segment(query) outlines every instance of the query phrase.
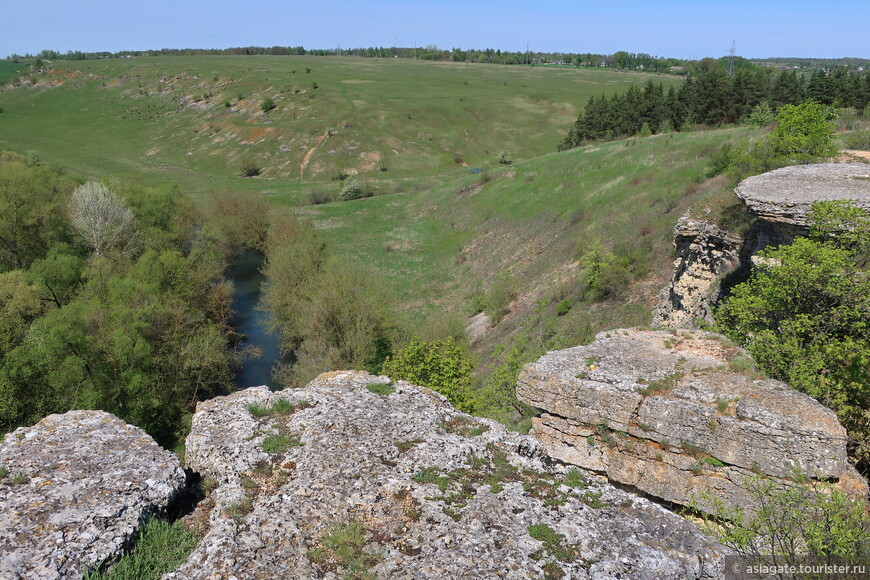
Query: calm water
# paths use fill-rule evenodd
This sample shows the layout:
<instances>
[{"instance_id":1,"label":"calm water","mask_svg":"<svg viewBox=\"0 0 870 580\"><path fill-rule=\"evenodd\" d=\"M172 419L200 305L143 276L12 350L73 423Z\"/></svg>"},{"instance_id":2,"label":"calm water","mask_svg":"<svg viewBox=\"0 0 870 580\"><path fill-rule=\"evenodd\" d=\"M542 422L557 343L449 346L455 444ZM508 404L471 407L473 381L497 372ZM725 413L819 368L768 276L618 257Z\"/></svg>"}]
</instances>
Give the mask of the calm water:
<instances>
[{"instance_id":1,"label":"calm water","mask_svg":"<svg viewBox=\"0 0 870 580\"><path fill-rule=\"evenodd\" d=\"M245 249L240 253L228 274L235 286L233 306L236 314L232 321L233 327L241 334L246 336L246 340L239 346L252 345L258 346L263 354L261 358L247 360L236 376L236 387L241 389L252 386L267 385L274 387L271 377L271 369L276 362L281 360L278 344L278 336L267 331L265 325L270 315L256 309L259 298L261 283L266 279L259 271L265 257L261 253L251 249Z\"/></svg>"}]
</instances>

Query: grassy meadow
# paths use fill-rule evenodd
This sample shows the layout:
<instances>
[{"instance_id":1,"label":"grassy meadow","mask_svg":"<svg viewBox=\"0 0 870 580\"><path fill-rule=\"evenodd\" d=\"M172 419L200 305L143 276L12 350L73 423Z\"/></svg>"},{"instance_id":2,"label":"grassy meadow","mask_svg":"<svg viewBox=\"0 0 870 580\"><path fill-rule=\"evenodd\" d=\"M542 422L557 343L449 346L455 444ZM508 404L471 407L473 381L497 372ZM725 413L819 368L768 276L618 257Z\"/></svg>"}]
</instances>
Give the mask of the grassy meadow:
<instances>
[{"instance_id":1,"label":"grassy meadow","mask_svg":"<svg viewBox=\"0 0 870 580\"><path fill-rule=\"evenodd\" d=\"M343 57L279 56L211 56L207 57L147 57L83 61L55 61L48 73L25 76L21 86L0 91L0 147L34 155L96 177L178 183L182 192L196 196L225 189L265 194L282 203L305 204L312 194L334 193L340 186L332 180L342 173L359 174L365 188L377 194L427 189L447 179L469 173L469 169L492 167L502 151L519 161L553 152L590 95L610 94L651 79L669 85L680 81L676 77L624 72ZM239 176L239 164L247 157L264 169L261 176L247 179ZM267 97L276 107L267 113L260 106Z\"/></svg>"},{"instance_id":2,"label":"grassy meadow","mask_svg":"<svg viewBox=\"0 0 870 580\"><path fill-rule=\"evenodd\" d=\"M409 319L417 324L437 313L473 314L476 295L492 286L499 276L513 278L518 299L492 339L497 342L521 326L532 311L553 313L556 303L566 298L579 306L568 316L558 316L558 325L571 326L577 317L590 317L592 330L623 324L648 324L656 295L669 278L673 256L672 231L677 219L691 206L703 214L706 206L717 212L733 198L723 178L708 180L703 177L709 155L727 141L738 142L755 134L745 128L702 132L678 133L608 143L541 157L508 166L497 166L484 174L457 177L429 190L300 208L296 211L311 218L324 233L331 250L370 269L391 290ZM630 274L629 285L606 302L584 302L577 280L584 265L584 255L599 246L611 252Z\"/></svg>"}]
</instances>

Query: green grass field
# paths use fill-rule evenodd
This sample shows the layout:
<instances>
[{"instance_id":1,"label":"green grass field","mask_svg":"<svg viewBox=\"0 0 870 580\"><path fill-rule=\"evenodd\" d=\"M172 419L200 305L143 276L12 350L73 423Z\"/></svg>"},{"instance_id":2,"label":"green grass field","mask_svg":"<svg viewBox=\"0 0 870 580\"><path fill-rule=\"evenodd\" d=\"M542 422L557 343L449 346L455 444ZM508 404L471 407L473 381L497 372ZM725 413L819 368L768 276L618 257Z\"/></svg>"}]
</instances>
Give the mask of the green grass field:
<instances>
[{"instance_id":1,"label":"green grass field","mask_svg":"<svg viewBox=\"0 0 870 580\"><path fill-rule=\"evenodd\" d=\"M707 180L703 176L709 155L726 141L738 141L752 135L746 128L714 131L670 134L610 143L584 149L564 152L490 170L485 176L460 176L430 190L297 209L299 213L310 217L324 233L331 250L365 267L389 288L410 320L418 324L435 314L454 312L469 316L475 293L490 286L501 272L510 272L521 296L518 315L505 321L505 330L514 327L535 308L553 308L576 280L582 254L599 242L622 259L634 275L631 287L596 316L595 329L603 329L609 324L648 324L656 295L670 275L673 254L672 233L675 222L690 206L718 208L731 195L723 179Z\"/></svg>"},{"instance_id":2,"label":"green grass field","mask_svg":"<svg viewBox=\"0 0 870 580\"><path fill-rule=\"evenodd\" d=\"M143 178L151 182L177 182L183 191L197 196L224 189L265 193L280 202L306 203L312 193L335 193L339 185L332 180L342 172L359 173L367 189L379 194L426 189L449 178L468 174L471 168L495 166L500 152L509 153L516 162L553 152L590 95L609 94L652 79L670 85L680 81L674 77L622 72L379 59L315 57L215 57L167 57L54 62L51 72L28 76L22 86L0 92L0 147L33 154L98 178ZM244 179L237 172L244 157L255 159L264 169L260 177ZM265 114L259 105L268 96L277 108Z\"/></svg>"},{"instance_id":3,"label":"green grass field","mask_svg":"<svg viewBox=\"0 0 870 580\"><path fill-rule=\"evenodd\" d=\"M8 60L0 60L0 84L6 83L19 76L19 71L25 69L27 66L19 62L15 62Z\"/></svg>"}]
</instances>

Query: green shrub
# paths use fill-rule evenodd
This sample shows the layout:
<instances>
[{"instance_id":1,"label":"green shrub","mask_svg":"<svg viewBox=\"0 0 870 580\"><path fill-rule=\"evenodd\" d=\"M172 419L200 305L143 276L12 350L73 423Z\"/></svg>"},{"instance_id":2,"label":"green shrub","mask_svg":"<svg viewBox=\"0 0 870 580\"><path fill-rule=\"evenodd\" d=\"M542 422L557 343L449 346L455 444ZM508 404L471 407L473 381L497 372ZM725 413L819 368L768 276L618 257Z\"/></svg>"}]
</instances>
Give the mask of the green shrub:
<instances>
[{"instance_id":1,"label":"green shrub","mask_svg":"<svg viewBox=\"0 0 870 580\"><path fill-rule=\"evenodd\" d=\"M484 295L484 310L490 317L494 324L497 324L499 320L509 312L509 305L517 296L516 282L511 273L507 271L502 271L495 278L489 288Z\"/></svg>"},{"instance_id":2,"label":"green shrub","mask_svg":"<svg viewBox=\"0 0 870 580\"><path fill-rule=\"evenodd\" d=\"M343 180L341 192L339 197L343 201L347 201L360 199L364 197L364 194L359 182L354 176L350 176Z\"/></svg>"},{"instance_id":3,"label":"green shrub","mask_svg":"<svg viewBox=\"0 0 870 580\"><path fill-rule=\"evenodd\" d=\"M274 101L271 97L266 97L261 101L260 106L261 110L265 113L267 113L272 110L276 108L276 105Z\"/></svg>"},{"instance_id":4,"label":"green shrub","mask_svg":"<svg viewBox=\"0 0 870 580\"><path fill-rule=\"evenodd\" d=\"M512 159L510 154L506 152L500 152L498 156L498 163L505 165L508 165L512 163Z\"/></svg>"},{"instance_id":5,"label":"green shrub","mask_svg":"<svg viewBox=\"0 0 870 580\"><path fill-rule=\"evenodd\" d=\"M870 150L870 130L864 129L866 130L861 130L850 133L843 136L843 142L846 148L856 150Z\"/></svg>"},{"instance_id":6,"label":"green shrub","mask_svg":"<svg viewBox=\"0 0 870 580\"><path fill-rule=\"evenodd\" d=\"M715 513L717 517L705 516L704 530L720 542L730 547L743 557L775 557L780 564L792 565L808 561L829 562L833 560L840 562L865 561L870 554L870 514L863 499L850 497L826 483L810 483L805 476L796 475L800 484L780 489L773 481L759 477L748 479L745 486L759 507L757 515L749 517L741 507L729 506L705 492L693 503Z\"/></svg>"},{"instance_id":7,"label":"green shrub","mask_svg":"<svg viewBox=\"0 0 870 580\"><path fill-rule=\"evenodd\" d=\"M773 123L776 119L776 115L767 101L763 101L754 107L750 115L747 120L748 124L754 127L765 127Z\"/></svg>"},{"instance_id":8,"label":"green shrub","mask_svg":"<svg viewBox=\"0 0 870 580\"><path fill-rule=\"evenodd\" d=\"M240 174L244 177L254 177L260 175L262 172L262 167L255 160L250 157L245 157L240 161L239 168Z\"/></svg>"},{"instance_id":9,"label":"green shrub","mask_svg":"<svg viewBox=\"0 0 870 580\"><path fill-rule=\"evenodd\" d=\"M570 300L566 299L561 301L557 304L556 311L557 316L563 316L567 314L572 308L572 304Z\"/></svg>"},{"instance_id":10,"label":"green shrub","mask_svg":"<svg viewBox=\"0 0 870 580\"><path fill-rule=\"evenodd\" d=\"M431 388L445 396L459 409L466 412L473 412L473 399L471 389L471 373L473 369L473 362L466 350L460 347L452 336L446 339L422 342L415 336L396 353L384 361L382 372L394 380L406 380L414 384Z\"/></svg>"}]
</instances>

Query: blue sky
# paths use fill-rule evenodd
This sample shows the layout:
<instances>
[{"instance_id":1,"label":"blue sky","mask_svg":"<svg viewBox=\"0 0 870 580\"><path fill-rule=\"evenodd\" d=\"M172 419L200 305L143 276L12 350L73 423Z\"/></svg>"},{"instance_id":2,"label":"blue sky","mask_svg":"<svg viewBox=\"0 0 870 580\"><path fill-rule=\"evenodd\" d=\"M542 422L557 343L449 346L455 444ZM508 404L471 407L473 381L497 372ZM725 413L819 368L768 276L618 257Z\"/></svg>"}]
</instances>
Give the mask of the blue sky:
<instances>
[{"instance_id":1,"label":"blue sky","mask_svg":"<svg viewBox=\"0 0 870 580\"><path fill-rule=\"evenodd\" d=\"M5 0L0 10L4 23L0 37L0 55L35 53L43 49L88 51L161 48L300 45L310 48L435 45L444 48L495 48L505 50L531 50L546 51L610 53L621 50L682 58L724 56L734 40L738 56L760 58L772 56L855 57L870 58L870 0L830 2L743 0L708 2L704 0L602 1L432 0L425 2L322 0L291 1L165 0L42 0L37 5Z\"/></svg>"}]
</instances>

